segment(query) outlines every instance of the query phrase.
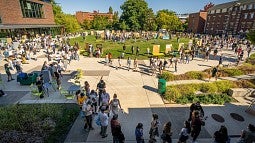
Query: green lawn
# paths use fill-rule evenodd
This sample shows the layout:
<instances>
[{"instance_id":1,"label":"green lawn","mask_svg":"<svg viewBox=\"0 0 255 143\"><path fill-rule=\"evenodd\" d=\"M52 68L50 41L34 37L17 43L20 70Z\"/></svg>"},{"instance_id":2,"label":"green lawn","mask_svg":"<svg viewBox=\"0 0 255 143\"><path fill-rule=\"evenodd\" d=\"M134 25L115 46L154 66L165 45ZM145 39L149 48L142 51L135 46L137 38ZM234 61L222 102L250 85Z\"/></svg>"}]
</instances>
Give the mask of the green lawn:
<instances>
[{"instance_id":1,"label":"green lawn","mask_svg":"<svg viewBox=\"0 0 255 143\"><path fill-rule=\"evenodd\" d=\"M160 50L163 54L164 53L166 45L167 44L172 44L174 50L177 50L179 45L176 38L173 38L169 40L158 39L154 39L147 41L143 39L136 39L136 43L134 39L128 40L125 41L126 49L126 51L125 58L129 57L133 60L136 56L139 59L148 59L147 50L147 48L151 48L150 49L151 54L152 52L153 45L160 45ZM113 56L113 58L115 58L119 57L122 51L123 43L109 41L105 41L101 39L96 39L95 36L94 36L88 35L90 36L86 36L86 40L84 41L82 37L74 38L70 40L70 44L72 45L76 42L78 42L80 46L81 51L85 48L85 44L87 43L91 43L95 48L96 46L96 44L102 44L103 46L103 55L105 55L105 53L111 52ZM133 55L131 53L131 48L132 44L135 48L135 52L137 45L140 49L139 56ZM190 39L186 38L181 38L180 41L180 43L185 43L185 48ZM87 52L83 55L87 56Z\"/></svg>"}]
</instances>

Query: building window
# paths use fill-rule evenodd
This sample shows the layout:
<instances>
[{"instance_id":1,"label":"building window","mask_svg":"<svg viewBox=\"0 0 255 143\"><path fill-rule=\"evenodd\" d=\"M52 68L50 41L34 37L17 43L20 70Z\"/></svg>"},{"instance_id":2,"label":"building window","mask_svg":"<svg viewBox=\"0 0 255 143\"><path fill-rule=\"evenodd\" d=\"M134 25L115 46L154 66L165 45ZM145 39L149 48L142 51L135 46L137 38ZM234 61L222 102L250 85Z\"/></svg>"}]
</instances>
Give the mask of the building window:
<instances>
[{"instance_id":1,"label":"building window","mask_svg":"<svg viewBox=\"0 0 255 143\"><path fill-rule=\"evenodd\" d=\"M43 5L38 3L33 2L25 0L20 0L20 2L22 13L24 18L44 18L43 7Z\"/></svg>"},{"instance_id":2,"label":"building window","mask_svg":"<svg viewBox=\"0 0 255 143\"><path fill-rule=\"evenodd\" d=\"M213 10L212 9L211 14L214 14L215 12L215 10Z\"/></svg>"},{"instance_id":3,"label":"building window","mask_svg":"<svg viewBox=\"0 0 255 143\"><path fill-rule=\"evenodd\" d=\"M227 8L223 8L225 9L222 9L222 13L223 13L227 12Z\"/></svg>"},{"instance_id":4,"label":"building window","mask_svg":"<svg viewBox=\"0 0 255 143\"><path fill-rule=\"evenodd\" d=\"M249 6L248 4L248 8L249 10L252 9L253 5L254 4L250 4Z\"/></svg>"},{"instance_id":5,"label":"building window","mask_svg":"<svg viewBox=\"0 0 255 143\"><path fill-rule=\"evenodd\" d=\"M243 10L246 10L246 7L248 6L244 5L243 8Z\"/></svg>"},{"instance_id":6,"label":"building window","mask_svg":"<svg viewBox=\"0 0 255 143\"><path fill-rule=\"evenodd\" d=\"M0 15L0 25L2 23L2 19Z\"/></svg>"},{"instance_id":7,"label":"building window","mask_svg":"<svg viewBox=\"0 0 255 143\"><path fill-rule=\"evenodd\" d=\"M248 15L248 13L245 13L244 15L244 19L247 19Z\"/></svg>"},{"instance_id":8,"label":"building window","mask_svg":"<svg viewBox=\"0 0 255 143\"><path fill-rule=\"evenodd\" d=\"M217 9L216 12L216 13L220 13L221 11L221 9Z\"/></svg>"},{"instance_id":9,"label":"building window","mask_svg":"<svg viewBox=\"0 0 255 143\"><path fill-rule=\"evenodd\" d=\"M250 19L253 19L254 17L254 12L252 13L250 13Z\"/></svg>"}]
</instances>

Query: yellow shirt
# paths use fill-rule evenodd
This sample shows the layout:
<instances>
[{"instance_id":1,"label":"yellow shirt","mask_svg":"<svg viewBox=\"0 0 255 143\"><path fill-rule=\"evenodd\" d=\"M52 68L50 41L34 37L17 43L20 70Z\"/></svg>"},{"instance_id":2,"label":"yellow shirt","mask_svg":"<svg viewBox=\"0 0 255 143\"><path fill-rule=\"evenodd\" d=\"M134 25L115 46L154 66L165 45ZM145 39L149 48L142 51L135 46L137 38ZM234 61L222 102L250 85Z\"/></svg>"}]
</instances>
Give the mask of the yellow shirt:
<instances>
[{"instance_id":1,"label":"yellow shirt","mask_svg":"<svg viewBox=\"0 0 255 143\"><path fill-rule=\"evenodd\" d=\"M78 96L78 100L77 98L78 102L77 100L78 104L78 105L82 106L84 102L85 100L86 102L87 96Z\"/></svg>"}]
</instances>

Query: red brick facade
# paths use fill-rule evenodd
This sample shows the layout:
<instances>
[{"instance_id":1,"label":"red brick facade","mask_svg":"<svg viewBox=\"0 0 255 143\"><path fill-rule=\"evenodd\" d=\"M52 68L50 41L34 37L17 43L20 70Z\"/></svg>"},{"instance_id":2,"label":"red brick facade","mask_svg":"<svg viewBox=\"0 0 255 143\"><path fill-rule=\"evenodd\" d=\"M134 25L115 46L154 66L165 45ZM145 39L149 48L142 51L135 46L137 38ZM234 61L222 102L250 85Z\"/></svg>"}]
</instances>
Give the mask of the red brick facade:
<instances>
[{"instance_id":1,"label":"red brick facade","mask_svg":"<svg viewBox=\"0 0 255 143\"><path fill-rule=\"evenodd\" d=\"M188 31L194 33L200 33L200 34L204 32L204 28L206 20L207 14L207 12L201 11L201 12L189 14L189 18L188 22L189 20L188 27Z\"/></svg>"},{"instance_id":2,"label":"red brick facade","mask_svg":"<svg viewBox=\"0 0 255 143\"><path fill-rule=\"evenodd\" d=\"M97 11L92 12L94 13L86 12L85 12L80 11L76 12L76 18L79 23L83 23L84 20L88 20L91 21L95 18L94 17L98 15L99 16L104 16L108 17L110 21L112 20L113 16L113 14L109 13L100 13Z\"/></svg>"},{"instance_id":3,"label":"red brick facade","mask_svg":"<svg viewBox=\"0 0 255 143\"><path fill-rule=\"evenodd\" d=\"M19 0L0 0L0 15L2 22L1 24L5 25L9 24L7 25L34 25L38 24L43 25L50 25L55 24L53 11L51 3L44 2L37 0L29 0L29 1L37 3L43 4L43 9L44 17L42 18L25 18L23 17L21 8Z\"/></svg>"},{"instance_id":4,"label":"red brick facade","mask_svg":"<svg viewBox=\"0 0 255 143\"><path fill-rule=\"evenodd\" d=\"M209 34L241 34L247 32L251 30L255 30L255 1L253 0L240 0L236 2L231 2L218 5L215 6L210 9L208 13L206 25L205 32Z\"/></svg>"}]
</instances>

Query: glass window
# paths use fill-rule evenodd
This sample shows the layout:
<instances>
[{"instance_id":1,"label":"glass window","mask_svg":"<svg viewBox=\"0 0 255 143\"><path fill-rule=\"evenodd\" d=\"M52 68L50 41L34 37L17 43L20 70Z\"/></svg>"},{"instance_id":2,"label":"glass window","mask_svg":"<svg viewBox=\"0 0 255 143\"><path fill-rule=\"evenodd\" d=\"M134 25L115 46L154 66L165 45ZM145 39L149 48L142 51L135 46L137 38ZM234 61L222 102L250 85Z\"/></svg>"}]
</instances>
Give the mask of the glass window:
<instances>
[{"instance_id":1,"label":"glass window","mask_svg":"<svg viewBox=\"0 0 255 143\"><path fill-rule=\"evenodd\" d=\"M246 7L248 6L244 5L243 8L243 10L246 10Z\"/></svg>"},{"instance_id":2,"label":"glass window","mask_svg":"<svg viewBox=\"0 0 255 143\"><path fill-rule=\"evenodd\" d=\"M252 13L250 13L250 19L253 19L254 17L254 12Z\"/></svg>"},{"instance_id":3,"label":"glass window","mask_svg":"<svg viewBox=\"0 0 255 143\"><path fill-rule=\"evenodd\" d=\"M248 4L248 9L252 9L253 5L254 4L250 4L249 6Z\"/></svg>"},{"instance_id":4,"label":"glass window","mask_svg":"<svg viewBox=\"0 0 255 143\"><path fill-rule=\"evenodd\" d=\"M2 19L0 15L0 25L2 23Z\"/></svg>"},{"instance_id":5,"label":"glass window","mask_svg":"<svg viewBox=\"0 0 255 143\"><path fill-rule=\"evenodd\" d=\"M221 9L217 9L216 12L216 13L220 13L221 11Z\"/></svg>"},{"instance_id":6,"label":"glass window","mask_svg":"<svg viewBox=\"0 0 255 143\"><path fill-rule=\"evenodd\" d=\"M227 8L223 8L225 9L222 9L222 13L223 13L227 12Z\"/></svg>"},{"instance_id":7,"label":"glass window","mask_svg":"<svg viewBox=\"0 0 255 143\"><path fill-rule=\"evenodd\" d=\"M20 4L23 16L23 17L28 18L42 18L44 17L43 12L43 7L42 9L43 5L41 4L25 0L20 0Z\"/></svg>"},{"instance_id":8,"label":"glass window","mask_svg":"<svg viewBox=\"0 0 255 143\"><path fill-rule=\"evenodd\" d=\"M247 19L248 15L248 13L245 13L244 15L244 19Z\"/></svg>"}]
</instances>

